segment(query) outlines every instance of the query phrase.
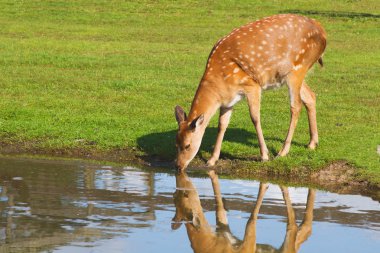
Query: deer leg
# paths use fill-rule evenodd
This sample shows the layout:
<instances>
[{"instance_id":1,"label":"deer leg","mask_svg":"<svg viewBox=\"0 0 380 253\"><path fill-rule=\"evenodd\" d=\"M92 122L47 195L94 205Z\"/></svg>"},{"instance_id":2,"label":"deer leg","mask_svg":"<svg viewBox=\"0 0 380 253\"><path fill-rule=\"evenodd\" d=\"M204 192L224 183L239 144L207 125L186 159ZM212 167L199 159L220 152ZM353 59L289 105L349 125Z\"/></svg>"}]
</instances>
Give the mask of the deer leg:
<instances>
[{"instance_id":1,"label":"deer leg","mask_svg":"<svg viewBox=\"0 0 380 253\"><path fill-rule=\"evenodd\" d=\"M212 183L216 205L216 224L220 227L228 227L228 222L226 209L225 209L220 189L220 185L219 183L218 176L214 170L210 170L208 173Z\"/></svg>"},{"instance_id":2,"label":"deer leg","mask_svg":"<svg viewBox=\"0 0 380 253\"><path fill-rule=\"evenodd\" d=\"M218 133L217 138L213 152L213 153L210 159L208 160L207 165L210 166L214 166L216 162L219 158L223 139L224 137L225 132L228 126L232 112L232 108L220 108L220 112L218 128Z\"/></svg>"},{"instance_id":3,"label":"deer leg","mask_svg":"<svg viewBox=\"0 0 380 253\"><path fill-rule=\"evenodd\" d=\"M295 246L298 228L296 223L296 219L295 212L292 206L289 194L288 188L286 187L280 187L283 195L287 210L287 229L285 238L281 247L281 252L296 252L295 250Z\"/></svg>"},{"instance_id":4,"label":"deer leg","mask_svg":"<svg viewBox=\"0 0 380 253\"><path fill-rule=\"evenodd\" d=\"M291 143L296 126L297 126L298 120L302 105L300 92L303 79L302 75L302 79L297 75L290 75L288 85L289 89L290 101L291 105L290 109L291 113L291 118L289 127L286 139L281 150L278 155L279 156L286 156L288 153L290 149Z\"/></svg>"},{"instance_id":5,"label":"deer leg","mask_svg":"<svg viewBox=\"0 0 380 253\"><path fill-rule=\"evenodd\" d=\"M303 242L307 240L310 235L311 235L312 231L313 212L315 199L316 191L313 189L309 189L308 194L305 213L304 216L303 220L298 231L296 241L296 250L298 251L299 248Z\"/></svg>"},{"instance_id":6,"label":"deer leg","mask_svg":"<svg viewBox=\"0 0 380 253\"><path fill-rule=\"evenodd\" d=\"M256 252L256 226L260 209L263 202L264 197L265 193L268 188L268 184L262 183L260 183L258 196L257 199L256 203L252 211L246 226L241 252L252 252L252 253Z\"/></svg>"},{"instance_id":7,"label":"deer leg","mask_svg":"<svg viewBox=\"0 0 380 253\"><path fill-rule=\"evenodd\" d=\"M246 93L251 119L255 127L259 144L260 148L261 158L264 162L269 160L269 154L264 138L261 126L260 114L261 98L261 88L257 85L255 85Z\"/></svg>"},{"instance_id":8,"label":"deer leg","mask_svg":"<svg viewBox=\"0 0 380 253\"><path fill-rule=\"evenodd\" d=\"M281 189L286 206L287 210L288 222L288 226L296 226L296 222L295 213L293 208L291 202L288 189L287 187L281 186Z\"/></svg>"},{"instance_id":9,"label":"deer leg","mask_svg":"<svg viewBox=\"0 0 380 253\"><path fill-rule=\"evenodd\" d=\"M304 80L302 87L301 88L301 99L306 108L308 115L309 127L310 137L310 141L308 145L309 149L315 149L318 144L318 132L317 128L316 111L316 98L315 94L306 83Z\"/></svg>"}]
</instances>

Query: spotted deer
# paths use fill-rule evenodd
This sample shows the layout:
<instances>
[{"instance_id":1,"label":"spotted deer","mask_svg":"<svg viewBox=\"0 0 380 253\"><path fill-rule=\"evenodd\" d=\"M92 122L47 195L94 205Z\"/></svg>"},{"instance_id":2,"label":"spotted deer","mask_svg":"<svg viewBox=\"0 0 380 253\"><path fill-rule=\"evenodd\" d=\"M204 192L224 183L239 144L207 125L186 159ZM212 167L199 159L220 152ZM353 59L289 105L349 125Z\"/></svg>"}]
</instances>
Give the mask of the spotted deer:
<instances>
[{"instance_id":1,"label":"spotted deer","mask_svg":"<svg viewBox=\"0 0 380 253\"><path fill-rule=\"evenodd\" d=\"M248 252L253 253L267 252L288 253L297 253L301 245L310 237L312 230L313 211L315 198L315 190L309 189L304 217L301 225L297 225L295 213L292 205L287 187L281 187L282 192L286 207L287 219L286 233L281 247L277 248L267 244L258 244L256 241L256 227L259 213L268 184L260 183L257 199L246 225L243 240L240 240L232 234L228 223L227 214L222 197L218 177L214 171L210 171L209 174L214 192L216 207L216 232L209 224L204 214L198 193L191 180L185 173L180 173L176 175L176 183L177 189L174 195L174 199L176 210L172 225L172 229L178 229L184 222L192 248L195 253L200 253L237 252L244 253Z\"/></svg>"},{"instance_id":2,"label":"spotted deer","mask_svg":"<svg viewBox=\"0 0 380 253\"><path fill-rule=\"evenodd\" d=\"M326 46L326 33L322 27L317 21L303 16L290 14L281 14L268 17L248 24L234 30L215 44L209 56L206 69L195 94L188 117L180 106L176 106L175 114L178 125L178 130L176 138L177 154L176 165L178 169L185 169L198 151L206 128L212 116L220 109L217 140L211 158L207 161L208 166L213 166L219 158L222 141L232 113L233 106L244 97L247 97L251 119L256 129L262 161L269 161L269 153L264 138L260 118L260 103L262 90L279 87L286 84L289 90L291 119L286 139L278 155L283 156L288 154L303 102L306 108L308 115L310 137L309 148L314 150L318 143L318 136L316 116L316 96L304 80L308 70L318 61L322 67L322 55Z\"/></svg>"}]
</instances>

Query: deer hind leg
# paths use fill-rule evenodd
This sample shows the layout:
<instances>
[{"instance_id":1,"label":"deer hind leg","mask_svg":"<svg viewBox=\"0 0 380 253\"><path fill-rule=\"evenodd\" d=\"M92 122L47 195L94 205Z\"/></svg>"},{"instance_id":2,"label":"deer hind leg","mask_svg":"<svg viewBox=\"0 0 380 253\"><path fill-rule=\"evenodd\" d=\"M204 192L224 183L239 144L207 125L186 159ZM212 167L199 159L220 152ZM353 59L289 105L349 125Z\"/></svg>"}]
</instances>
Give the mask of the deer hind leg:
<instances>
[{"instance_id":1,"label":"deer hind leg","mask_svg":"<svg viewBox=\"0 0 380 253\"><path fill-rule=\"evenodd\" d=\"M318 132L317 128L316 111L316 98L315 94L306 83L305 81L304 81L301 88L301 99L306 108L308 115L309 127L310 137L310 141L308 145L309 149L315 149L318 144Z\"/></svg>"},{"instance_id":2,"label":"deer hind leg","mask_svg":"<svg viewBox=\"0 0 380 253\"><path fill-rule=\"evenodd\" d=\"M220 112L218 128L218 133L217 138L213 152L213 153L210 159L208 160L207 165L210 166L214 166L220 155L221 147L225 132L228 126L232 112L232 108L220 108Z\"/></svg>"},{"instance_id":3,"label":"deer hind leg","mask_svg":"<svg viewBox=\"0 0 380 253\"><path fill-rule=\"evenodd\" d=\"M247 100L248 102L251 119L256 129L256 131L260 148L261 158L264 162L269 160L269 154L264 138L261 126L260 114L261 98L261 88L260 86L255 84L249 88L246 93Z\"/></svg>"},{"instance_id":4,"label":"deer hind leg","mask_svg":"<svg viewBox=\"0 0 380 253\"><path fill-rule=\"evenodd\" d=\"M302 105L301 94L300 95L301 88L303 81L304 75L303 75L292 73L289 77L288 84L290 99L290 104L291 118L289 127L286 139L281 150L278 155L279 156L286 156L288 153L290 149L291 143L296 126L297 126L298 120Z\"/></svg>"}]
</instances>

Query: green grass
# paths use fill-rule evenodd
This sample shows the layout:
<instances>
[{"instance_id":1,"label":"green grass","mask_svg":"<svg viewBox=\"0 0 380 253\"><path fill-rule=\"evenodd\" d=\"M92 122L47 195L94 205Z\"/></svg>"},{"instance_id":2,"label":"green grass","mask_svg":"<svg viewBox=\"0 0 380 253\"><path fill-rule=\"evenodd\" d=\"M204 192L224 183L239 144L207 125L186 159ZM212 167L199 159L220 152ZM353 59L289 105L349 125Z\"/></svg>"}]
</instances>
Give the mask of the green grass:
<instances>
[{"instance_id":1,"label":"green grass","mask_svg":"<svg viewBox=\"0 0 380 253\"><path fill-rule=\"evenodd\" d=\"M234 28L256 19L277 13L296 12L318 19L326 29L328 36L328 44L324 59L325 68L316 67L306 80L318 96L317 105L320 145L315 153L304 148L308 141L308 130L306 112L302 113L289 156L265 164L270 167L284 169L303 166L318 168L334 160L346 160L359 168L359 175L376 183L380 182L380 157L375 150L380 143L380 4L378 0L316 1L182 1L83 1L0 1L0 139L9 142L34 142L36 147L53 148L73 148L88 143L85 147L107 150L118 148L138 147L145 153L170 159L174 157L174 134L177 126L174 117L174 105L179 104L188 110L197 86L202 75L209 52L216 41ZM262 126L272 157L280 149L289 123L289 106L286 88L263 93ZM259 154L254 128L251 124L246 103L242 102L236 108L222 149L223 157L250 158ZM206 135L201 154L208 157L214 140L217 121L215 116ZM252 162L252 168L259 168L262 163Z\"/></svg>"}]
</instances>

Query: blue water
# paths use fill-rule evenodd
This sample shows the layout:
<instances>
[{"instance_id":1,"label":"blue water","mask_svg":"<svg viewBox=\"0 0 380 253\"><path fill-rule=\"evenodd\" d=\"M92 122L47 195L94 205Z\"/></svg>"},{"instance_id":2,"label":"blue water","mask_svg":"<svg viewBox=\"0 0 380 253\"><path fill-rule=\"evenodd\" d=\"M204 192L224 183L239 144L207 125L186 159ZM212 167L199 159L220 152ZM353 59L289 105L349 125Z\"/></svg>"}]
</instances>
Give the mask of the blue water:
<instances>
[{"instance_id":1,"label":"blue water","mask_svg":"<svg viewBox=\"0 0 380 253\"><path fill-rule=\"evenodd\" d=\"M173 197L174 191L181 191L176 183L175 174L155 172L155 169L141 170L130 167L117 167L88 164L81 162L68 162L2 158L0 162L0 252L157 252L193 252L186 226L191 226L188 221L175 231L171 228L176 209ZM359 252L378 253L380 248L380 203L368 197L357 195L344 195L316 190L314 205L311 235L301 244L298 252L335 252L354 253ZM260 181L219 179L220 189L224 201L231 234L239 239L243 239L246 225L258 197ZM269 184L258 216L256 228L256 245L268 245L274 250L280 248L285 238L288 218L281 189L277 185ZM196 177L189 173L188 179L194 188L186 189L199 197L203 212L212 231L216 230L215 197L211 181L206 175L202 178ZM290 198L299 226L303 218L309 189L288 187Z\"/></svg>"}]
</instances>

